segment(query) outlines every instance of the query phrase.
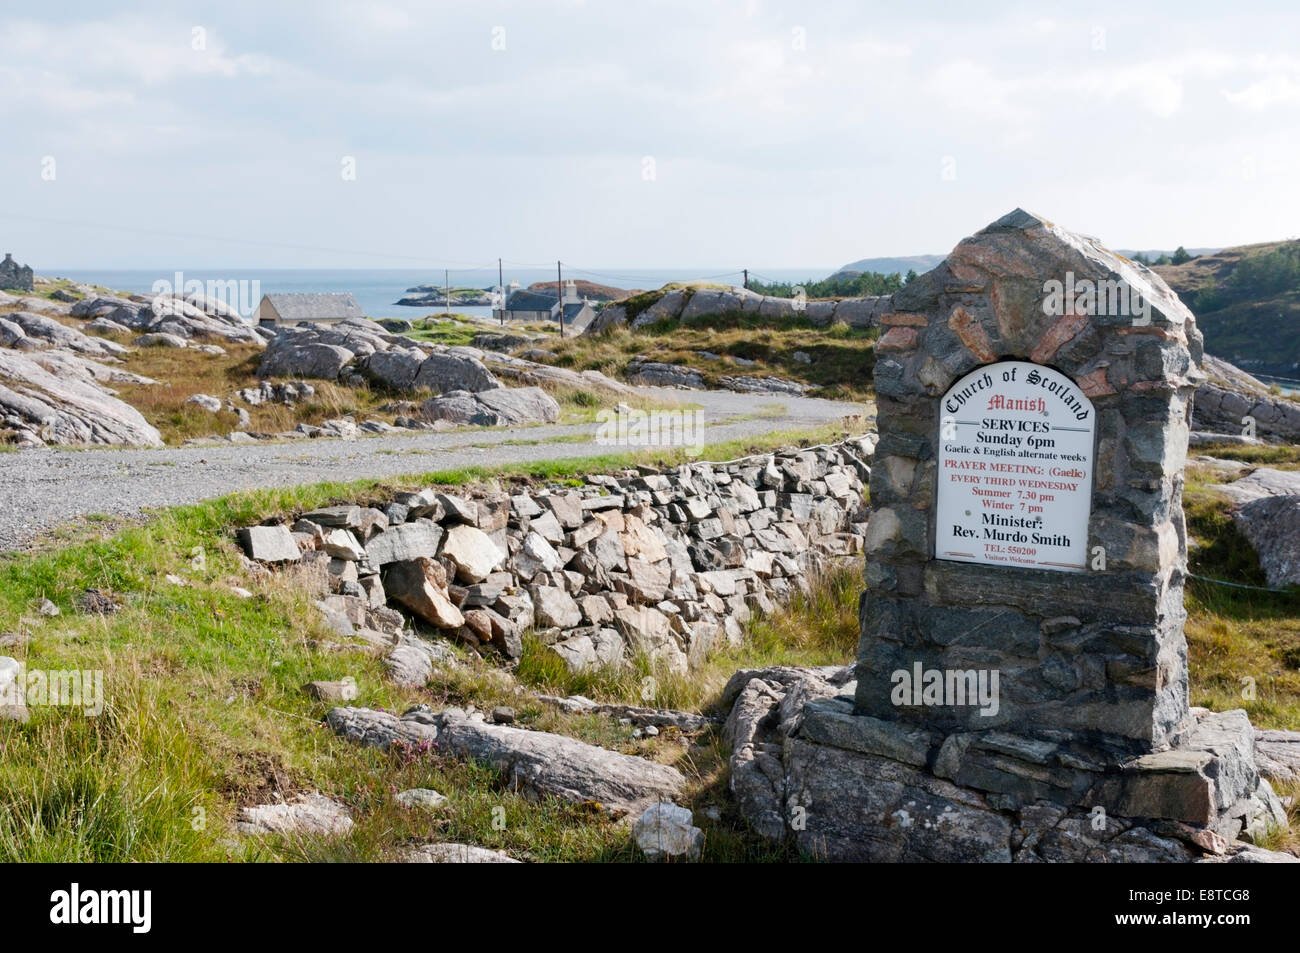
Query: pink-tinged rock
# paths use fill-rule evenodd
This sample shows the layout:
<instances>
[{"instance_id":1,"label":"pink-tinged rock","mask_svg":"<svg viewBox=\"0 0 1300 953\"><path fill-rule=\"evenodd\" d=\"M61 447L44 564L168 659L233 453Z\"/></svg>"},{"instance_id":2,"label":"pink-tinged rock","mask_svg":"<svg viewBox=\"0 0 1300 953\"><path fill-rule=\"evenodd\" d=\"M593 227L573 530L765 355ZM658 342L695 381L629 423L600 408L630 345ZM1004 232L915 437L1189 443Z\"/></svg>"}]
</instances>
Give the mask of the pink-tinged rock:
<instances>
[{"instance_id":1,"label":"pink-tinged rock","mask_svg":"<svg viewBox=\"0 0 1300 953\"><path fill-rule=\"evenodd\" d=\"M1030 358L1035 363L1048 363L1062 346L1080 333L1089 323L1089 316L1081 314L1066 314L1057 319L1039 341L1031 353Z\"/></svg>"},{"instance_id":2,"label":"pink-tinged rock","mask_svg":"<svg viewBox=\"0 0 1300 953\"><path fill-rule=\"evenodd\" d=\"M994 361L996 357L985 329L982 324L959 305L952 312L947 323L971 353L981 362L985 363Z\"/></svg>"},{"instance_id":3,"label":"pink-tinged rock","mask_svg":"<svg viewBox=\"0 0 1300 953\"><path fill-rule=\"evenodd\" d=\"M893 327L878 340L876 347L876 351L903 351L915 349L918 338L917 331L910 327Z\"/></svg>"},{"instance_id":4,"label":"pink-tinged rock","mask_svg":"<svg viewBox=\"0 0 1300 953\"><path fill-rule=\"evenodd\" d=\"M465 624L464 616L451 601L447 593L445 572L438 562L427 557L421 557L414 560L404 561L391 564L385 578L385 587L389 597L400 603L421 618L440 628L455 629Z\"/></svg>"}]
</instances>

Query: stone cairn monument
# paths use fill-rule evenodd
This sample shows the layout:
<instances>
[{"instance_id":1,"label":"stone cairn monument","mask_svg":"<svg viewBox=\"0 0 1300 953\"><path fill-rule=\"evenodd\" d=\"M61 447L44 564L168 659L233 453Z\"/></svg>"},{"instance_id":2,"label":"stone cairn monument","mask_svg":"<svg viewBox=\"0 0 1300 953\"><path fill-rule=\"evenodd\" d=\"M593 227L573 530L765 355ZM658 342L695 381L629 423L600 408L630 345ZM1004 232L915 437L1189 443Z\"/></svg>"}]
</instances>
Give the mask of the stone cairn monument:
<instances>
[{"instance_id":1,"label":"stone cairn monument","mask_svg":"<svg viewBox=\"0 0 1300 953\"><path fill-rule=\"evenodd\" d=\"M1255 765L1254 732L1243 711L1215 714L1189 707L1183 599L1187 541L1181 501L1192 395L1201 378L1202 339L1193 316L1156 274L1080 236L1018 209L959 244L944 263L899 291L882 319L875 371L879 437L872 473L857 669L763 682L733 678L733 784L754 827L772 836L794 836L803 850L834 860L1185 860L1234 852L1231 843L1285 823L1283 807ZM741 724L761 725L765 703L772 745Z\"/></svg>"}]
</instances>

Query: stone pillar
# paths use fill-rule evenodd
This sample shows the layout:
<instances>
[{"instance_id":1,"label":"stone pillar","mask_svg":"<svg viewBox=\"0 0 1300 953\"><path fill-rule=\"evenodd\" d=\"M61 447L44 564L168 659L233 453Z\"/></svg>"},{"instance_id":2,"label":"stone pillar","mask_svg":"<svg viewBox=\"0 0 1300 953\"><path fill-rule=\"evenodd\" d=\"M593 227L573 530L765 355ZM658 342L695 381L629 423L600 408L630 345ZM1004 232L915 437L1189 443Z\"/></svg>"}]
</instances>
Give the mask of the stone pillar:
<instances>
[{"instance_id":1,"label":"stone pillar","mask_svg":"<svg viewBox=\"0 0 1300 953\"><path fill-rule=\"evenodd\" d=\"M1242 710L1218 713L1189 708L1183 601L1187 543L1181 501L1192 394L1200 378L1201 338L1193 317L1156 275L1086 239L1017 209L959 245L944 263L895 294L877 346L876 381L879 437L871 473L859 658L852 671L776 669L745 673L727 731L733 744L732 781L747 817L768 836L789 835L807 852L830 859L878 861L1179 860L1232 852L1235 837L1254 838L1285 821L1285 811L1255 762L1253 729Z\"/></svg>"},{"instance_id":2,"label":"stone pillar","mask_svg":"<svg viewBox=\"0 0 1300 953\"><path fill-rule=\"evenodd\" d=\"M946 262L899 291L883 320L875 372L880 438L870 484L871 505L855 713L938 733L946 762L959 763L967 747L987 742L993 732L1023 757L1079 763L1102 772L1125 758L1168 748L1189 730L1183 596L1187 542L1181 503L1191 397L1200 378L1201 338L1193 316L1156 274L1082 237L1018 209L958 245ZM971 674L996 683L997 704L955 704L952 689L968 684ZM922 692L940 676L948 695Z\"/></svg>"}]
</instances>

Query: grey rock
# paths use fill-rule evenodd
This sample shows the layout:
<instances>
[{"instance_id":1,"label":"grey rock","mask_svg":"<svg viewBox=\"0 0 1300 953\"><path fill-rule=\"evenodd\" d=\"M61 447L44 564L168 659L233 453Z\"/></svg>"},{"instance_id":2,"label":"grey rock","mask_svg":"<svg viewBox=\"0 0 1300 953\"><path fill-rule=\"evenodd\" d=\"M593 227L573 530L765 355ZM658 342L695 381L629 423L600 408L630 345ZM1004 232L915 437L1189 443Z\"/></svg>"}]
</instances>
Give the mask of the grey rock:
<instances>
[{"instance_id":1,"label":"grey rock","mask_svg":"<svg viewBox=\"0 0 1300 953\"><path fill-rule=\"evenodd\" d=\"M554 796L572 803L594 803L610 813L633 813L657 801L678 797L687 780L674 768L600 748L565 736L488 724L451 708L439 717L439 748L497 768L510 786L528 793Z\"/></svg>"},{"instance_id":2,"label":"grey rock","mask_svg":"<svg viewBox=\"0 0 1300 953\"><path fill-rule=\"evenodd\" d=\"M425 388L440 394L452 391L466 391L475 393L503 386L480 361L472 357L448 353L436 353L429 355L421 365L413 381L414 388Z\"/></svg>"},{"instance_id":3,"label":"grey rock","mask_svg":"<svg viewBox=\"0 0 1300 953\"><path fill-rule=\"evenodd\" d=\"M394 796L395 802L406 808L430 812L435 811L447 803L447 798L436 790L428 788L416 788L403 791Z\"/></svg>"},{"instance_id":4,"label":"grey rock","mask_svg":"<svg viewBox=\"0 0 1300 953\"><path fill-rule=\"evenodd\" d=\"M97 384L89 381L56 377L35 361L12 351L0 350L0 416L29 429L45 443L155 447L162 445L161 435L138 411Z\"/></svg>"},{"instance_id":5,"label":"grey rock","mask_svg":"<svg viewBox=\"0 0 1300 953\"><path fill-rule=\"evenodd\" d=\"M396 562L436 556L444 534L443 528L431 521L418 519L413 522L398 524L370 538L365 547L366 555L373 566L379 567Z\"/></svg>"},{"instance_id":6,"label":"grey rock","mask_svg":"<svg viewBox=\"0 0 1300 953\"><path fill-rule=\"evenodd\" d=\"M648 861L681 860L692 862L699 861L704 841L704 835L701 829L692 825L693 816L690 810L668 802L660 802L649 807L639 816L633 827L633 836Z\"/></svg>"},{"instance_id":7,"label":"grey rock","mask_svg":"<svg viewBox=\"0 0 1300 953\"><path fill-rule=\"evenodd\" d=\"M297 562L302 557L299 548L288 527L281 525L276 526L255 526L239 530L239 537L248 557L259 562L268 563Z\"/></svg>"},{"instance_id":8,"label":"grey rock","mask_svg":"<svg viewBox=\"0 0 1300 953\"><path fill-rule=\"evenodd\" d=\"M409 849L403 855L403 861L409 863L522 863L503 852L495 851L471 845L456 843L436 843Z\"/></svg>"},{"instance_id":9,"label":"grey rock","mask_svg":"<svg viewBox=\"0 0 1300 953\"><path fill-rule=\"evenodd\" d=\"M301 834L335 836L347 834L353 827L351 813L345 805L318 794L308 794L288 802L241 808L236 826L239 833L246 835L280 835Z\"/></svg>"},{"instance_id":10,"label":"grey rock","mask_svg":"<svg viewBox=\"0 0 1300 953\"><path fill-rule=\"evenodd\" d=\"M1252 500L1234 509L1232 514L1233 522L1255 549L1261 568L1264 572L1268 585L1279 588L1300 585L1300 495L1294 496L1267 496Z\"/></svg>"}]
</instances>

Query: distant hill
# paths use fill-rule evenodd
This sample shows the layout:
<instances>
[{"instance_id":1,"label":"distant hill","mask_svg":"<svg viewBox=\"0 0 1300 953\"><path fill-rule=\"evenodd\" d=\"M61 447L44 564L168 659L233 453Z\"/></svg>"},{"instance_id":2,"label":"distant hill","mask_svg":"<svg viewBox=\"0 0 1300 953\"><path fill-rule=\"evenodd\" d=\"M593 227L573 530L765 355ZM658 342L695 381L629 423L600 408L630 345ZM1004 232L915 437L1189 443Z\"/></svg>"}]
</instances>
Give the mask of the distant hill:
<instances>
[{"instance_id":1,"label":"distant hill","mask_svg":"<svg viewBox=\"0 0 1300 953\"><path fill-rule=\"evenodd\" d=\"M852 262L843 266L829 277L834 278L850 277L860 274L871 272L882 274L896 274L903 275L913 269L918 275L932 269L945 259L946 255L939 255L920 255L903 257L867 258Z\"/></svg>"},{"instance_id":2,"label":"distant hill","mask_svg":"<svg viewBox=\"0 0 1300 953\"><path fill-rule=\"evenodd\" d=\"M848 277L868 272L884 274L906 274L908 270L914 270L918 275L930 270L942 262L948 256L939 254L928 254L900 257L867 258L852 262L843 266L829 277L833 278ZM1152 261L1173 255L1174 249L1168 250L1119 250L1119 254L1132 258L1140 255ZM1220 248L1187 249L1188 253L1196 256L1218 253Z\"/></svg>"},{"instance_id":3,"label":"distant hill","mask_svg":"<svg viewBox=\"0 0 1300 953\"><path fill-rule=\"evenodd\" d=\"M1118 254L1135 259L1140 256L1147 260L1156 261L1162 258L1171 258L1177 249L1136 250L1128 249L1117 249ZM1183 249L1192 256L1199 256L1215 254L1223 250L1222 247L1211 247L1209 248L1199 248Z\"/></svg>"},{"instance_id":4,"label":"distant hill","mask_svg":"<svg viewBox=\"0 0 1300 953\"><path fill-rule=\"evenodd\" d=\"M1295 378L1300 376L1300 241L1285 241L1235 247L1200 256L1179 265L1160 265L1153 268L1192 310L1205 337L1205 350L1253 373Z\"/></svg>"},{"instance_id":5,"label":"distant hill","mask_svg":"<svg viewBox=\"0 0 1300 953\"><path fill-rule=\"evenodd\" d=\"M583 280L577 279L575 283L578 294L594 302L613 301L625 297L633 292L627 290ZM529 285L527 291L556 294L556 281L544 281Z\"/></svg>"}]
</instances>

